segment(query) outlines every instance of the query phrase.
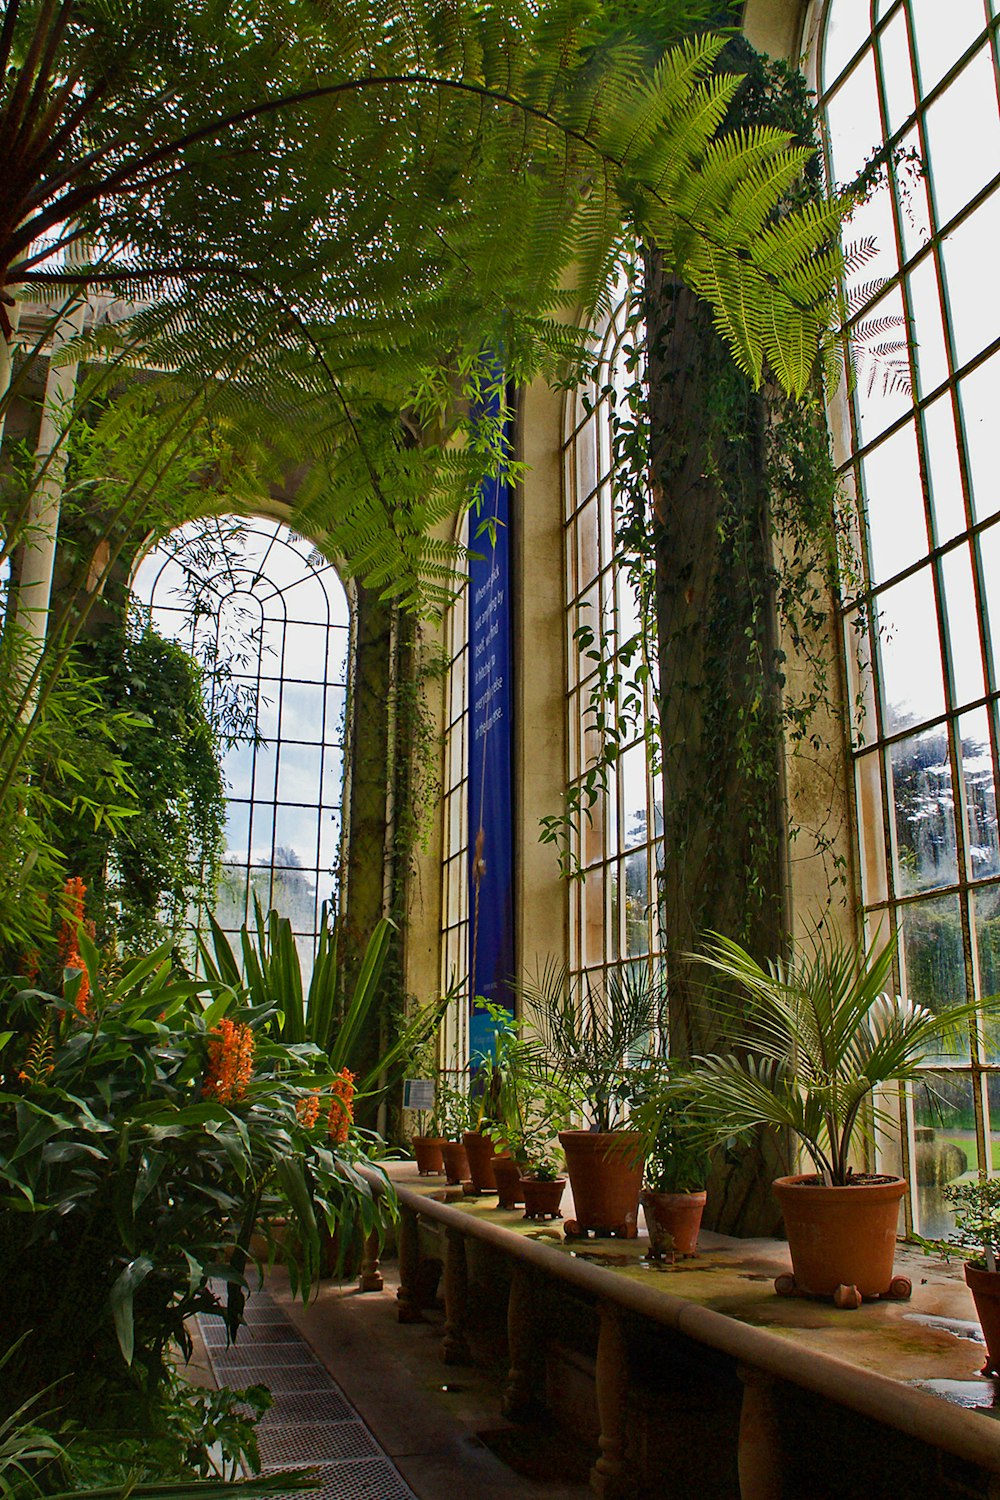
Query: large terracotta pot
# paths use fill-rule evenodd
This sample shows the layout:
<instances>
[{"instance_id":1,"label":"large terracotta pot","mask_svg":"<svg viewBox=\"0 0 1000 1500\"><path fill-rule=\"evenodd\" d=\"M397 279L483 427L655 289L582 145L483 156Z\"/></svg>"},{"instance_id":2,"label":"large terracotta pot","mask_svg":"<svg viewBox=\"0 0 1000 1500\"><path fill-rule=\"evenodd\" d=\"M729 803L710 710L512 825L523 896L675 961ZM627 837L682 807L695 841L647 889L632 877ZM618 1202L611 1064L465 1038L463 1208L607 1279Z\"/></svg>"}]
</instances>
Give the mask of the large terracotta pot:
<instances>
[{"instance_id":1,"label":"large terracotta pot","mask_svg":"<svg viewBox=\"0 0 1000 1500\"><path fill-rule=\"evenodd\" d=\"M908 1295L909 1287L894 1286L893 1267L900 1201L907 1191L907 1184L899 1178L882 1178L841 1187L829 1187L817 1182L814 1173L779 1178L772 1184L784 1218L794 1274L794 1285L789 1287L778 1277L777 1289L824 1296L837 1294L841 1288L856 1288L861 1297Z\"/></svg>"},{"instance_id":2,"label":"large terracotta pot","mask_svg":"<svg viewBox=\"0 0 1000 1500\"><path fill-rule=\"evenodd\" d=\"M492 1159L492 1168L499 1196L499 1207L508 1209L524 1204L524 1197L520 1185L520 1167L510 1156L498 1155Z\"/></svg>"},{"instance_id":3,"label":"large terracotta pot","mask_svg":"<svg viewBox=\"0 0 1000 1500\"><path fill-rule=\"evenodd\" d=\"M638 1207L643 1175L643 1161L639 1153L640 1136L638 1132L625 1131L607 1132L564 1131L559 1133L559 1140L564 1152L574 1203L574 1220L568 1223L567 1230L594 1231L634 1238L637 1234Z\"/></svg>"},{"instance_id":4,"label":"large terracotta pot","mask_svg":"<svg viewBox=\"0 0 1000 1500\"><path fill-rule=\"evenodd\" d=\"M982 1370L982 1375L1000 1375L1000 1271L990 1271L978 1268L966 1263L964 1268L966 1280L974 1299L977 1312L987 1346L988 1356Z\"/></svg>"},{"instance_id":5,"label":"large terracotta pot","mask_svg":"<svg viewBox=\"0 0 1000 1500\"><path fill-rule=\"evenodd\" d=\"M492 1164L496 1149L491 1138L478 1132L464 1132L463 1137L469 1168L469 1175L477 1192L497 1192L497 1185Z\"/></svg>"},{"instance_id":6,"label":"large terracotta pot","mask_svg":"<svg viewBox=\"0 0 1000 1500\"><path fill-rule=\"evenodd\" d=\"M561 1217L561 1204L567 1180L564 1176L551 1180L542 1180L522 1176L520 1183L525 1209L524 1219L553 1219Z\"/></svg>"},{"instance_id":7,"label":"large terracotta pot","mask_svg":"<svg viewBox=\"0 0 1000 1500\"><path fill-rule=\"evenodd\" d=\"M670 1193L645 1190L640 1194L650 1240L650 1257L657 1258L666 1254L694 1255L697 1251L697 1240L707 1196L705 1191L686 1193Z\"/></svg>"},{"instance_id":8,"label":"large terracotta pot","mask_svg":"<svg viewBox=\"0 0 1000 1500\"><path fill-rule=\"evenodd\" d=\"M430 1175L441 1174L444 1170L442 1150L445 1143L443 1138L417 1136L412 1138L412 1145L419 1175Z\"/></svg>"},{"instance_id":9,"label":"large terracotta pot","mask_svg":"<svg viewBox=\"0 0 1000 1500\"><path fill-rule=\"evenodd\" d=\"M445 1170L448 1183L453 1185L470 1179L469 1167L466 1150L463 1143L445 1140L442 1146L442 1152Z\"/></svg>"}]
</instances>

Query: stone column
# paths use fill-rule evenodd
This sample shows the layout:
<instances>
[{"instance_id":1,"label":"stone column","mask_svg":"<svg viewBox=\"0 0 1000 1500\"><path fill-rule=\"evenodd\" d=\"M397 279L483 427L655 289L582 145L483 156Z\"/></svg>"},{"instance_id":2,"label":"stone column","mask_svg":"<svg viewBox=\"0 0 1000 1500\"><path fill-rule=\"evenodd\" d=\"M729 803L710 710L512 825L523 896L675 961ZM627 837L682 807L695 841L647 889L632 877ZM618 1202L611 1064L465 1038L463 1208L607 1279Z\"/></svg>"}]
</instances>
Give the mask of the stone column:
<instances>
[{"instance_id":1,"label":"stone column","mask_svg":"<svg viewBox=\"0 0 1000 1500\"><path fill-rule=\"evenodd\" d=\"M399 1322L405 1324L425 1322L419 1299L419 1222L417 1214L411 1209L401 1205L398 1235L398 1246L400 1273L400 1284L397 1294L398 1309L397 1314Z\"/></svg>"},{"instance_id":2,"label":"stone column","mask_svg":"<svg viewBox=\"0 0 1000 1500\"><path fill-rule=\"evenodd\" d=\"M773 1377L752 1367L740 1366L738 1372L743 1388L738 1444L738 1466L741 1500L782 1500L784 1493L784 1461L778 1410L775 1395L777 1384Z\"/></svg>"},{"instance_id":3,"label":"stone column","mask_svg":"<svg viewBox=\"0 0 1000 1500\"><path fill-rule=\"evenodd\" d=\"M600 1323L596 1364L596 1393L600 1432L600 1454L591 1473L590 1483L592 1491L603 1500L623 1500L634 1491L634 1483L627 1473L624 1461L626 1400L628 1387L628 1361L620 1310L610 1302L599 1305Z\"/></svg>"},{"instance_id":4,"label":"stone column","mask_svg":"<svg viewBox=\"0 0 1000 1500\"><path fill-rule=\"evenodd\" d=\"M471 1354L466 1335L468 1292L468 1277L465 1238L462 1232L449 1226L446 1230L446 1251L444 1272L445 1324L442 1352L443 1363L451 1365L471 1363Z\"/></svg>"},{"instance_id":5,"label":"stone column","mask_svg":"<svg viewBox=\"0 0 1000 1500\"><path fill-rule=\"evenodd\" d=\"M511 1421L525 1421L537 1414L544 1404L543 1379L544 1351L535 1302L534 1283L528 1269L518 1262L513 1262L507 1321L510 1364L508 1380L502 1403L503 1414Z\"/></svg>"}]
</instances>

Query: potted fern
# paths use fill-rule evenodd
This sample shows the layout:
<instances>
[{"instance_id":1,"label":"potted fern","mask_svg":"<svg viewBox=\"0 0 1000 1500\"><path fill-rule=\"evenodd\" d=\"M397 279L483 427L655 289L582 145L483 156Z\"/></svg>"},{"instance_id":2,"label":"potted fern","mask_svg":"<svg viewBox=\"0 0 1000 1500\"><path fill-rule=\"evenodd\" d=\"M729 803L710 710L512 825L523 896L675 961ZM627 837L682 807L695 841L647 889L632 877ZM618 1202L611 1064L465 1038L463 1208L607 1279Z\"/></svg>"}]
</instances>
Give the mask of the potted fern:
<instances>
[{"instance_id":1,"label":"potted fern","mask_svg":"<svg viewBox=\"0 0 1000 1500\"><path fill-rule=\"evenodd\" d=\"M629 1125L631 1105L645 1089L654 1060L663 992L644 970L609 971L601 988L587 978L580 984L571 981L565 971L548 967L538 983L523 985L526 1014L548 1059L552 1078L569 1097L581 1100L592 1121L590 1130L560 1130L558 1140L564 1151L574 1202L574 1218L565 1225L569 1237L595 1232L633 1238L638 1234L638 1209L642 1178L642 1134Z\"/></svg>"},{"instance_id":2,"label":"potted fern","mask_svg":"<svg viewBox=\"0 0 1000 1500\"><path fill-rule=\"evenodd\" d=\"M935 1012L889 990L897 941L851 944L819 931L786 961L760 966L738 943L715 934L705 952L691 956L727 982L715 998L716 1013L729 1023L734 1052L697 1058L682 1087L697 1089L699 1110L720 1140L767 1125L796 1136L811 1166L809 1171L777 1179L773 1186L784 1216L794 1274L776 1279L778 1293L833 1296L838 1305L856 1307L864 1297L910 1295L910 1282L892 1274L899 1206L908 1186L901 1178L863 1171L863 1150L889 1122L877 1106L876 1091L883 1085L913 1079L929 1055L955 1044L979 1008L974 1004L951 1005Z\"/></svg>"}]
</instances>

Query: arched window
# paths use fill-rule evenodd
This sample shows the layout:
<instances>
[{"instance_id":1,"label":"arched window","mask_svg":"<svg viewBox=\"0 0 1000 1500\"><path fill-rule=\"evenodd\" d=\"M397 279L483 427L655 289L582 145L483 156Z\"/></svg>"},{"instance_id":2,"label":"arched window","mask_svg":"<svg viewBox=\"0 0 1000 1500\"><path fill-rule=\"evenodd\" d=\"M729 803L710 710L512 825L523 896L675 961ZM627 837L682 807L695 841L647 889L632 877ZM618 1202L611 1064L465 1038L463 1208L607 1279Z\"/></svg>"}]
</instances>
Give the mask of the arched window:
<instances>
[{"instance_id":1,"label":"arched window","mask_svg":"<svg viewBox=\"0 0 1000 1500\"><path fill-rule=\"evenodd\" d=\"M847 287L857 380L852 392L842 391L835 433L842 476L859 499L861 572L844 616L846 654L859 706L853 742L863 903L868 930L900 928L901 982L909 996L932 1006L1000 990L1000 849L996 821L998 662L1000 639L1000 484L997 480L1000 384L1000 303L994 294L996 245L1000 242L1000 137L996 3L974 0L949 5L937 0L829 0L815 12L817 78L831 175L849 184L884 142L883 160L869 172L870 190L845 231L848 244L868 246ZM937 1180L1000 1165L1000 1079L974 1027L960 1067L935 1071L906 1094L902 1112L902 1164L910 1175L914 1228L932 1236L948 1223ZM939 1171L942 1147L956 1147Z\"/></svg>"},{"instance_id":2,"label":"arched window","mask_svg":"<svg viewBox=\"0 0 1000 1500\"><path fill-rule=\"evenodd\" d=\"M205 665L209 706L228 743L223 762L228 794L225 862L215 914L223 928L234 934L253 913L254 896L290 917L305 971L310 970L322 904L336 897L340 844L344 762L343 749L350 624L348 599L334 567L306 540L274 520L225 517L193 522L175 532L141 561L132 588L162 634L180 640ZM204 913L191 914L195 929L206 926Z\"/></svg>"},{"instance_id":3,"label":"arched window","mask_svg":"<svg viewBox=\"0 0 1000 1500\"><path fill-rule=\"evenodd\" d=\"M610 710L605 684L620 671L630 683L639 660L637 640L642 634L632 580L616 545L616 487L613 419L615 411L626 412L626 390L637 377L629 362L639 334L630 324L631 306L624 298L604 328L593 379L573 393L567 404L564 447L565 547L569 679L568 686L569 787L583 792L606 738L598 724L598 712ZM639 678L632 711L616 718L624 732L619 755L608 767L594 802L584 791L582 813L573 832L571 854L583 878L570 883L570 971L600 981L606 970L631 961L652 962L662 953L656 873L662 852L662 791L649 763L645 726L656 712L654 680ZM633 642L631 664L623 658L622 647Z\"/></svg>"}]
</instances>

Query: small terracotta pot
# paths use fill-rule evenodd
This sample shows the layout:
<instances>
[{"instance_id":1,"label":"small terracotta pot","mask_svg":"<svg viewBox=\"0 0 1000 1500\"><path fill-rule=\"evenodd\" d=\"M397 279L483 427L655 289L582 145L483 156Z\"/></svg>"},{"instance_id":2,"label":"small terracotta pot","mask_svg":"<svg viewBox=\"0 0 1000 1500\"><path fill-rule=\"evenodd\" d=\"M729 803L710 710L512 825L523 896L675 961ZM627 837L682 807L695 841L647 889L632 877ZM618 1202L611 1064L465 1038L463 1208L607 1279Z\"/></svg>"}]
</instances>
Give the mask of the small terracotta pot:
<instances>
[{"instance_id":1,"label":"small terracotta pot","mask_svg":"<svg viewBox=\"0 0 1000 1500\"><path fill-rule=\"evenodd\" d=\"M639 1133L628 1131L607 1132L559 1131L559 1142L563 1149L574 1202L574 1221L581 1230L596 1230L632 1238L637 1236L638 1208L643 1172Z\"/></svg>"},{"instance_id":2,"label":"small terracotta pot","mask_svg":"<svg viewBox=\"0 0 1000 1500\"><path fill-rule=\"evenodd\" d=\"M497 1192L497 1186L492 1165L496 1149L492 1138L479 1132L465 1132L463 1138L469 1169L469 1175L477 1192Z\"/></svg>"},{"instance_id":3,"label":"small terracotta pot","mask_svg":"<svg viewBox=\"0 0 1000 1500\"><path fill-rule=\"evenodd\" d=\"M778 1178L772 1185L783 1215L791 1255L796 1291L825 1296L833 1295L840 1286L855 1287L862 1297L886 1296L893 1281L893 1268L900 1201L908 1189L902 1178L832 1187L815 1182L814 1173Z\"/></svg>"},{"instance_id":4,"label":"small terracotta pot","mask_svg":"<svg viewBox=\"0 0 1000 1500\"><path fill-rule=\"evenodd\" d=\"M561 1217L561 1203L567 1180L564 1176L551 1180L542 1180L526 1177L520 1177L520 1186L525 1206L524 1219L552 1219Z\"/></svg>"},{"instance_id":5,"label":"small terracotta pot","mask_svg":"<svg viewBox=\"0 0 1000 1500\"><path fill-rule=\"evenodd\" d=\"M665 1255L693 1255L697 1253L697 1240L707 1196L705 1190L688 1193L671 1193L645 1190L640 1194L650 1240L650 1256L656 1258Z\"/></svg>"},{"instance_id":6,"label":"small terracotta pot","mask_svg":"<svg viewBox=\"0 0 1000 1500\"><path fill-rule=\"evenodd\" d=\"M442 1137L412 1137L412 1145L419 1175L433 1175L443 1173L444 1169L442 1150L445 1143Z\"/></svg>"},{"instance_id":7,"label":"small terracotta pot","mask_svg":"<svg viewBox=\"0 0 1000 1500\"><path fill-rule=\"evenodd\" d=\"M492 1168L499 1196L499 1207L509 1209L524 1204L523 1192L520 1186L520 1168L513 1158L503 1155L493 1157Z\"/></svg>"},{"instance_id":8,"label":"small terracotta pot","mask_svg":"<svg viewBox=\"0 0 1000 1500\"><path fill-rule=\"evenodd\" d=\"M981 1373L985 1375L1000 1375L1000 1271L991 1272L966 1263L964 1268L966 1280L973 1297L987 1347L988 1356Z\"/></svg>"},{"instance_id":9,"label":"small terracotta pot","mask_svg":"<svg viewBox=\"0 0 1000 1500\"><path fill-rule=\"evenodd\" d=\"M470 1180L470 1173L466 1150L463 1142L447 1141L442 1142L443 1161L448 1183L453 1185Z\"/></svg>"}]
</instances>

